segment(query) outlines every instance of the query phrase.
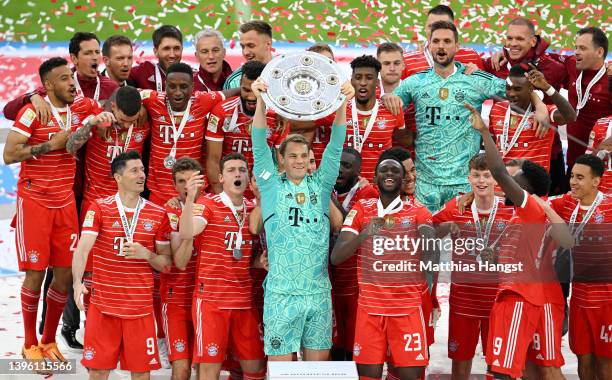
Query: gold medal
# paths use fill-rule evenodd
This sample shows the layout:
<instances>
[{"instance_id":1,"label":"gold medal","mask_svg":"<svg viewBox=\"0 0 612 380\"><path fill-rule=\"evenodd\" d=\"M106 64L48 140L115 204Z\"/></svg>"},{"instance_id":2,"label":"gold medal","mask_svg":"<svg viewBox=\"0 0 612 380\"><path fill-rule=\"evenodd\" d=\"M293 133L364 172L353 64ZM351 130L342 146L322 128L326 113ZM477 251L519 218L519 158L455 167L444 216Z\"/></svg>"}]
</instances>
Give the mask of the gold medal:
<instances>
[{"instance_id":1,"label":"gold medal","mask_svg":"<svg viewBox=\"0 0 612 380\"><path fill-rule=\"evenodd\" d=\"M305 203L306 198L304 193L297 193L295 198L297 203L300 204L300 205Z\"/></svg>"},{"instance_id":2,"label":"gold medal","mask_svg":"<svg viewBox=\"0 0 612 380\"><path fill-rule=\"evenodd\" d=\"M385 225L387 228L391 228L395 224L395 220L394 217L390 216L386 217L385 218Z\"/></svg>"},{"instance_id":3,"label":"gold medal","mask_svg":"<svg viewBox=\"0 0 612 380\"><path fill-rule=\"evenodd\" d=\"M494 258L494 252L492 248L488 247L481 250L480 255L481 260L484 262L488 263L492 263Z\"/></svg>"},{"instance_id":4,"label":"gold medal","mask_svg":"<svg viewBox=\"0 0 612 380\"><path fill-rule=\"evenodd\" d=\"M446 88L440 88L439 93L439 98L443 100L446 100L448 98L449 94L449 90Z\"/></svg>"}]
</instances>

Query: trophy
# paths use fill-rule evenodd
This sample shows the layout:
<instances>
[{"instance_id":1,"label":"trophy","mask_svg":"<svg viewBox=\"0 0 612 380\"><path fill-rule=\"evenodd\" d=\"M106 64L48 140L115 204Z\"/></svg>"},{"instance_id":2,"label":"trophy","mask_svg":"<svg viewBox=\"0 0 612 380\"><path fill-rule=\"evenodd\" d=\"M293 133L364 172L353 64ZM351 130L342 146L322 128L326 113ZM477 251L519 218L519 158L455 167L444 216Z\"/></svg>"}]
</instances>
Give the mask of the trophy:
<instances>
[{"instance_id":1,"label":"trophy","mask_svg":"<svg viewBox=\"0 0 612 380\"><path fill-rule=\"evenodd\" d=\"M340 92L340 88L343 82L341 69L335 62L320 54L312 52L300 52L296 53L279 55L270 61L262 72L261 77L268 85L268 90L262 93L262 98L268 107L281 116L288 119L310 121L320 119L333 113L340 107L345 98Z\"/></svg>"}]
</instances>

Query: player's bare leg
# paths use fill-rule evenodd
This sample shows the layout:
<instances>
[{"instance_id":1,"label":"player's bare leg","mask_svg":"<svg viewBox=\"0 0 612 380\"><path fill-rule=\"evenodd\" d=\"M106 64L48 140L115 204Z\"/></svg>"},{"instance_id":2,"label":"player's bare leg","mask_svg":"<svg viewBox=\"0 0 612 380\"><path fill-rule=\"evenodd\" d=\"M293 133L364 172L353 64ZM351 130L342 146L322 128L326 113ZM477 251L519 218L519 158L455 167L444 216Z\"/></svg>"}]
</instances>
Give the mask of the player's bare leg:
<instances>
[{"instance_id":1,"label":"player's bare leg","mask_svg":"<svg viewBox=\"0 0 612 380\"><path fill-rule=\"evenodd\" d=\"M522 379L527 380L536 380L540 379L540 372L537 365L533 363L534 362L528 360L525 365L525 367L523 371Z\"/></svg>"},{"instance_id":2,"label":"player's bare leg","mask_svg":"<svg viewBox=\"0 0 612 380\"><path fill-rule=\"evenodd\" d=\"M471 373L472 365L472 360L466 360L462 361L458 360L452 360L452 371L451 380L465 380L469 379Z\"/></svg>"},{"instance_id":3,"label":"player's bare leg","mask_svg":"<svg viewBox=\"0 0 612 380\"><path fill-rule=\"evenodd\" d=\"M357 369L359 376L360 380L363 379L379 379L382 377L384 364L357 364Z\"/></svg>"},{"instance_id":4,"label":"player's bare leg","mask_svg":"<svg viewBox=\"0 0 612 380\"><path fill-rule=\"evenodd\" d=\"M594 355L590 354L584 355L577 355L578 363L578 373L580 380L594 380L596 372L596 363Z\"/></svg>"},{"instance_id":5,"label":"player's bare leg","mask_svg":"<svg viewBox=\"0 0 612 380\"><path fill-rule=\"evenodd\" d=\"M217 380L219 379L222 363L199 363L198 378L200 380Z\"/></svg>"},{"instance_id":6,"label":"player's bare leg","mask_svg":"<svg viewBox=\"0 0 612 380\"><path fill-rule=\"evenodd\" d=\"M268 360L271 361L292 361L293 359L293 353L288 353L290 354L280 355L272 355L268 356Z\"/></svg>"},{"instance_id":7,"label":"player's bare leg","mask_svg":"<svg viewBox=\"0 0 612 380\"><path fill-rule=\"evenodd\" d=\"M599 356L595 356L597 376L598 379L612 379L612 359Z\"/></svg>"},{"instance_id":8,"label":"player's bare leg","mask_svg":"<svg viewBox=\"0 0 612 380\"><path fill-rule=\"evenodd\" d=\"M545 380L565 380L565 378L562 373L560 368L552 366L540 366L538 367L539 369L540 379Z\"/></svg>"},{"instance_id":9,"label":"player's bare leg","mask_svg":"<svg viewBox=\"0 0 612 380\"><path fill-rule=\"evenodd\" d=\"M303 360L306 361L328 361L329 359L330 354L330 350L315 350L311 349L303 348Z\"/></svg>"},{"instance_id":10,"label":"player's bare leg","mask_svg":"<svg viewBox=\"0 0 612 380\"><path fill-rule=\"evenodd\" d=\"M425 367L421 366L417 366L419 367L395 367L395 373L398 375L401 380L415 380L419 378L424 370L425 370Z\"/></svg>"},{"instance_id":11,"label":"player's bare leg","mask_svg":"<svg viewBox=\"0 0 612 380\"><path fill-rule=\"evenodd\" d=\"M191 364L189 359L179 359L171 362L172 370L171 380L186 380L190 378L191 374Z\"/></svg>"},{"instance_id":12,"label":"player's bare leg","mask_svg":"<svg viewBox=\"0 0 612 380\"><path fill-rule=\"evenodd\" d=\"M150 378L150 372L131 372L131 379L134 380L149 380Z\"/></svg>"},{"instance_id":13,"label":"player's bare leg","mask_svg":"<svg viewBox=\"0 0 612 380\"><path fill-rule=\"evenodd\" d=\"M44 281L45 271L28 270L25 272L25 276L23 284L26 288L36 291L40 291L43 281Z\"/></svg>"},{"instance_id":14,"label":"player's bare leg","mask_svg":"<svg viewBox=\"0 0 612 380\"><path fill-rule=\"evenodd\" d=\"M260 359L258 360L240 360L240 365L244 378L262 380L265 378L265 360Z\"/></svg>"},{"instance_id":15,"label":"player's bare leg","mask_svg":"<svg viewBox=\"0 0 612 380\"><path fill-rule=\"evenodd\" d=\"M89 380L106 380L109 378L110 370L90 369L89 370Z\"/></svg>"}]
</instances>

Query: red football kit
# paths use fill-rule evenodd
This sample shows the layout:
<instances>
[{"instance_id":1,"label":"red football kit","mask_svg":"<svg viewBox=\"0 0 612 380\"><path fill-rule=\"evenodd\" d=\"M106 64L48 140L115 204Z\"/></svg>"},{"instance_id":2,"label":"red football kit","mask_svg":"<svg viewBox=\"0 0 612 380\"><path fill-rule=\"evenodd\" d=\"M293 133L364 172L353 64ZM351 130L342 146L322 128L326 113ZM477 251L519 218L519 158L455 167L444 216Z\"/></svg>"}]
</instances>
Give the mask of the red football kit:
<instances>
[{"instance_id":1,"label":"red football kit","mask_svg":"<svg viewBox=\"0 0 612 380\"><path fill-rule=\"evenodd\" d=\"M496 273L475 270L469 273L453 273L450 291L449 302L450 307L449 315L448 355L450 359L463 361L472 359L480 336L484 352L486 352L487 337L489 326L489 318L498 290L498 277ZM514 211L512 207L505 206L502 198L495 197L493 207L488 210L478 210L474 202L467 208L463 214L459 212L457 204L458 198L451 199L440 211L433 215L433 223L455 222L460 228L462 241L467 238L482 239L482 243L488 247L495 243L497 248L498 241L506 230L506 226ZM478 267L479 257L477 252L466 252L462 249L454 249L453 254L453 261Z\"/></svg>"},{"instance_id":2,"label":"red football kit","mask_svg":"<svg viewBox=\"0 0 612 380\"><path fill-rule=\"evenodd\" d=\"M497 146L505 161L516 159L526 159L543 166L548 172L550 169L550 163L555 133L554 129L549 129L545 136L541 138L536 137L536 128L534 127L535 117L532 111L534 111L530 105L528 109L529 113L522 115L512 111L508 101L503 101L494 103L489 115L489 129L491 133L495 138ZM553 126L557 127L559 125L555 121L553 115L557 108L555 105L547 105L549 116Z\"/></svg>"},{"instance_id":3,"label":"red football kit","mask_svg":"<svg viewBox=\"0 0 612 380\"><path fill-rule=\"evenodd\" d=\"M78 236L78 223L73 188L76 167L75 160L65 149L59 149L22 162L17 187L17 208L13 224L16 229L16 247L20 270L45 270L47 266L70 267L72 262L72 253L76 247ZM52 108L54 117L45 125L41 125L32 105L23 106L11 130L29 138L27 144L33 146L49 141L54 134L66 130L75 131L91 117L102 111L93 99L79 97L73 104L62 109Z\"/></svg>"},{"instance_id":4,"label":"red football kit","mask_svg":"<svg viewBox=\"0 0 612 380\"><path fill-rule=\"evenodd\" d=\"M175 192L172 176L172 167L178 158L187 156L201 162L204 167L203 150L203 143L208 113L212 110L214 106L224 99L223 93L219 92L200 93L194 93L190 99L185 111L181 112L172 111L166 98L166 94L153 91L145 90L140 93L143 100L143 106L147 109L152 127L151 132L151 149L149 163L149 171L147 185L151 192L150 199L153 203L165 204L167 200L174 196Z\"/></svg>"},{"instance_id":5,"label":"red football kit","mask_svg":"<svg viewBox=\"0 0 612 380\"><path fill-rule=\"evenodd\" d=\"M380 272L382 261L375 251L365 252L360 247L358 259L358 270L359 292L356 326L353 351L353 359L359 364L381 364L385 362L389 350L392 364L397 367L410 366L427 366L428 356L426 330L426 320L422 308L422 294L427 285L421 273L411 273L408 280L403 272L401 277L396 273ZM397 231L413 239L418 237L417 226L431 225L431 213L423 206L403 202L399 196L385 208L378 198L358 201L346 217L342 231L350 232L359 235L373 217L385 217L387 225L399 226ZM385 262L410 262L418 266L420 255L397 252L402 255L402 261L385 258ZM377 237L372 237L372 244Z\"/></svg>"},{"instance_id":6,"label":"red football kit","mask_svg":"<svg viewBox=\"0 0 612 380\"><path fill-rule=\"evenodd\" d=\"M569 335L570 347L576 355L594 354L601 357L612 358L612 348L610 344L612 337L612 308L609 303L612 298L612 281L610 277L611 269L609 254L612 249L612 245L609 240L610 224L612 220L612 200L609 196L600 192L591 206L582 206L569 193L551 200L551 206L568 224L576 239L576 246L572 247L573 269L572 296L570 304L570 316Z\"/></svg>"},{"instance_id":7,"label":"red football kit","mask_svg":"<svg viewBox=\"0 0 612 380\"><path fill-rule=\"evenodd\" d=\"M201 219L207 224L201 235L202 243L199 248L192 312L195 334L194 363L222 363L229 347L238 360L264 359L263 344L260 333L261 323L259 314L253 303L253 284L250 274L253 248L256 238L248 230L248 214L254 207L253 203L245 199L240 207L234 206L227 193L200 198L194 206L194 216Z\"/></svg>"},{"instance_id":8,"label":"red football kit","mask_svg":"<svg viewBox=\"0 0 612 380\"><path fill-rule=\"evenodd\" d=\"M88 312L83 355L81 362L86 368L105 369L114 368L120 357L122 369L137 372L142 372L160 368L156 345L156 338L153 311L153 270L146 260L128 259L120 255L125 242L130 241L137 242L151 252L155 252L157 245L168 245L169 228L164 209L141 198L134 209L124 207L117 195L95 200L87 212L82 225L82 234L96 235L96 241L90 253L93 257L93 271L91 295L91 304Z\"/></svg>"},{"instance_id":9,"label":"red football kit","mask_svg":"<svg viewBox=\"0 0 612 380\"><path fill-rule=\"evenodd\" d=\"M589 145L586 152L588 154L592 154L599 146L602 142L608 139L612 136L612 115L598 120L592 130L589 140ZM606 194L612 193L612 159L609 152L603 157L605 168L604 174L601 179L599 190Z\"/></svg>"}]
</instances>

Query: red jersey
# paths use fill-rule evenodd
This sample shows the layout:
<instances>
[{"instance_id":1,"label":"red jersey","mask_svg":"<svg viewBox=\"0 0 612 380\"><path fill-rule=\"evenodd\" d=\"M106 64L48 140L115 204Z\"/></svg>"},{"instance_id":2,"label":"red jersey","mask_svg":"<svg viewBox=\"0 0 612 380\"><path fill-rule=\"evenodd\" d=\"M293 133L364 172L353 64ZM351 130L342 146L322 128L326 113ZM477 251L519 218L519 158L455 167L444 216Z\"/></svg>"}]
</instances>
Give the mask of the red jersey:
<instances>
[{"instance_id":1,"label":"red jersey","mask_svg":"<svg viewBox=\"0 0 612 380\"><path fill-rule=\"evenodd\" d=\"M383 256L378 256L363 245L358 254L358 268L359 304L368 314L394 316L411 314L412 308L421 306L423 290L427 285L419 268L420 253L411 254L404 252L397 252L399 260L385 258L389 253L385 252ZM417 225L431 225L431 213L423 206L419 206L412 203L403 202L399 206L387 213L385 218L393 221L394 226L402 226L396 231L413 239L418 238ZM352 232L357 235L366 228L369 221L378 215L377 199L361 199L351 210L345 219L342 231ZM379 272L382 267L379 258L384 258L386 263L399 263L400 261L414 263L415 269L396 273ZM406 279L407 272L413 272L409 274L410 279ZM363 252L366 248L370 252Z\"/></svg>"},{"instance_id":2,"label":"red jersey","mask_svg":"<svg viewBox=\"0 0 612 380\"><path fill-rule=\"evenodd\" d=\"M404 69L401 76L401 80L410 76L433 67L433 60L429 52L426 52L427 46L424 51L418 51L418 50L406 52L403 54L404 62ZM463 63L461 64L473 63L477 65L480 70L484 70L484 66L481 55L474 50L469 48L460 48L456 53L454 60ZM412 131L416 131L416 125L414 104L412 103L407 106L405 113L405 117L406 127Z\"/></svg>"},{"instance_id":3,"label":"red jersey","mask_svg":"<svg viewBox=\"0 0 612 380\"><path fill-rule=\"evenodd\" d=\"M608 75L604 72L600 79L594 83L590 90L587 98L586 89L599 71L591 70L578 71L576 68L576 61L574 56L565 57L559 56L564 59L565 66L568 73L568 80L565 86L568 91L568 100L578 113L576 121L567 124L567 133L583 141L585 146L570 139L568 141L567 163L568 167L572 167L577 157L583 154L591 131L597 120L612 114L612 100L611 95L608 89ZM577 109L578 101L576 86L577 79L582 72L581 88L583 96L587 99L586 104L579 110Z\"/></svg>"},{"instance_id":4,"label":"red jersey","mask_svg":"<svg viewBox=\"0 0 612 380\"><path fill-rule=\"evenodd\" d=\"M145 61L131 68L129 75L128 80L134 82L137 88L142 89L154 90L158 92L163 92L165 89L166 73L159 63L154 64L153 62Z\"/></svg>"},{"instance_id":5,"label":"red jersey","mask_svg":"<svg viewBox=\"0 0 612 380\"><path fill-rule=\"evenodd\" d=\"M490 112L489 121L489 129L491 133L495 138L497 146L505 161L516 159L527 159L540 165L548 171L550 170L550 162L555 132L553 129L549 129L545 136L541 138L536 137L536 128L534 128L535 117L533 113L524 120L524 115L517 113L510 109L508 100L500 102L495 102ZM552 126L559 126L554 120L553 115L557 108L555 105L547 105L548 110ZM504 130L506 122L507 117L509 126L507 136L504 136ZM517 131L522 120L524 127L517 136Z\"/></svg>"},{"instance_id":6,"label":"red jersey","mask_svg":"<svg viewBox=\"0 0 612 380\"><path fill-rule=\"evenodd\" d=\"M187 309L191 308L195 283L196 269L200 239L198 234L193 242L193 246L192 255L184 270L180 270L173 264L169 273L161 273L160 280L160 293L162 302L179 306ZM178 228L181 210L166 206L166 214L171 234L178 233Z\"/></svg>"},{"instance_id":7,"label":"red jersey","mask_svg":"<svg viewBox=\"0 0 612 380\"><path fill-rule=\"evenodd\" d=\"M197 203L197 215L207 223L205 228L201 235L202 242L206 243L200 245L196 277L196 286L194 296L212 302L221 309L247 309L253 307L253 282L250 274L253 246L257 239L248 230L248 214L254 207L253 203L245 199L243 209L236 211L243 222L241 229L231 209L223 203L221 195L211 195L199 199ZM242 234L242 243L239 252L237 252L237 237L240 230Z\"/></svg>"},{"instance_id":8,"label":"red jersey","mask_svg":"<svg viewBox=\"0 0 612 380\"><path fill-rule=\"evenodd\" d=\"M61 208L74 202L74 195L73 188L76 166L75 158L63 148L21 162L17 192L20 197L33 200L48 208ZM27 137L27 144L32 146L47 142L51 139L54 134L62 131L65 124L68 111L70 111L70 118L68 127L73 133L90 118L102 111L96 102L91 99L82 97L68 107L58 110L62 125L54 117L44 126L40 124L33 106L29 104L23 107L18 114L11 130Z\"/></svg>"},{"instance_id":9,"label":"red jersey","mask_svg":"<svg viewBox=\"0 0 612 380\"><path fill-rule=\"evenodd\" d=\"M330 266L330 275L332 283L332 290L335 295L344 296L357 295L359 290L358 286L357 271L357 256L355 254L339 265ZM379 193L375 186L369 184L363 187L359 187L359 183L356 183L356 189L343 194L337 194L338 201L347 212L352 209L356 202L362 199L378 199Z\"/></svg>"},{"instance_id":10,"label":"red jersey","mask_svg":"<svg viewBox=\"0 0 612 380\"><path fill-rule=\"evenodd\" d=\"M489 316L498 291L498 277L496 273L476 270L469 273L453 273L449 301L456 313L470 317L485 318ZM460 227L461 231L460 239L464 240L468 238L477 239L478 235L474 223L474 214L472 208L468 207L462 215L459 211L457 204L458 198L452 198L443 208L433 215L433 223L454 222ZM494 218L491 222L491 227L487 245L492 245L505 231L508 222L513 215L514 209L505 205L503 198L497 198L497 207ZM472 252L465 253L458 250L453 250L453 261L478 267L477 256ZM476 217L480 219L481 231L485 232L490 220L491 209L485 211L479 211Z\"/></svg>"},{"instance_id":11,"label":"red jersey","mask_svg":"<svg viewBox=\"0 0 612 380\"><path fill-rule=\"evenodd\" d=\"M122 129L117 125L107 129L106 137L102 137L94 130L90 139L87 144L85 160L85 172L86 178L84 198L89 201L112 195L117 192L117 184L111 174L111 163L117 155L128 151L135 150L141 155L145 139L149 136L150 127L148 123L140 127L134 124L131 130Z\"/></svg>"},{"instance_id":12,"label":"red jersey","mask_svg":"<svg viewBox=\"0 0 612 380\"><path fill-rule=\"evenodd\" d=\"M146 260L128 259L118 255L126 239L121 219L114 196L101 198L92 203L85 216L82 227L82 234L92 234L98 236L91 252L93 259L92 297L91 302L97 306L103 313L121 318L130 319L140 318L153 312L153 269ZM167 219L163 208L143 199L144 204L139 213L133 241L139 243L149 251L155 252L155 244L169 244ZM132 221L134 209L125 209L127 220Z\"/></svg>"},{"instance_id":13,"label":"red jersey","mask_svg":"<svg viewBox=\"0 0 612 380\"><path fill-rule=\"evenodd\" d=\"M241 98L238 95L227 99L215 106L211 112L208 123L206 133L206 140L221 142L223 143L222 156L232 153L240 153L244 155L247 160L249 169L252 170L253 166L253 157L251 139L251 131L252 117L245 114L242 110ZM268 111L267 115L268 135L268 144L272 146L278 146L287 135L290 130L279 125L280 120L274 112Z\"/></svg>"},{"instance_id":14,"label":"red jersey","mask_svg":"<svg viewBox=\"0 0 612 380\"><path fill-rule=\"evenodd\" d=\"M392 139L394 130L399 129L404 129L404 118L402 113L395 116L388 110L384 106L380 100L377 100L377 105L372 110L366 111L361 111L356 108L353 115L353 107L356 105L354 100L347 104L347 137L345 141L345 146L352 147L360 151L362 158L361 172L360 176L370 181L373 179L378 158L383 151L392 147ZM317 126L323 126L332 125L335 115L333 114L325 118L316 121ZM355 139L358 134L360 136L361 144L355 144ZM372 116L376 108L376 114L373 121Z\"/></svg>"},{"instance_id":15,"label":"red jersey","mask_svg":"<svg viewBox=\"0 0 612 380\"><path fill-rule=\"evenodd\" d=\"M612 136L612 115L598 120L592 130L589 139L589 145L586 152L590 154L594 152L598 148L601 143ZM606 194L612 193L612 159L608 153L604 159L605 169L604 174L601 179L599 190Z\"/></svg>"},{"instance_id":16,"label":"red jersey","mask_svg":"<svg viewBox=\"0 0 612 380\"><path fill-rule=\"evenodd\" d=\"M203 162L203 142L208 113L224 98L223 93L219 92L197 92L192 95L188 118L180 135L176 138L175 133L179 132L184 113L178 112L173 112L174 118L174 127L167 107L166 94L148 90L141 91L143 106L147 109L152 127L151 149L149 163L149 174L147 184L152 194L161 199L168 199L175 195L175 190L172 177L172 168L165 167L164 161L170 154L176 140L176 159L187 156L199 161Z\"/></svg>"},{"instance_id":17,"label":"red jersey","mask_svg":"<svg viewBox=\"0 0 612 380\"><path fill-rule=\"evenodd\" d=\"M552 208L569 224L571 230L577 238L576 245L572 248L573 268L574 277L572 284L572 301L582 307L601 307L609 304L612 297L612 281L610 277L612 266L609 255L612 250L612 243L609 238L612 219L612 198L601 193L601 199L593 209L588 206L579 206L578 201L568 193L550 200ZM585 225L580 226L587 216L588 218Z\"/></svg>"},{"instance_id":18,"label":"red jersey","mask_svg":"<svg viewBox=\"0 0 612 380\"><path fill-rule=\"evenodd\" d=\"M514 207L514 214L510 220L506 233L500 241L500 248L498 256L499 264L513 266L509 273L499 272L499 285L500 291L506 290L517 293L533 305L540 306L546 303L564 303L563 295L552 266L553 260L551 256L554 246L551 239L547 237L548 226L548 220L544 211L532 195L524 191L525 197L522 205Z\"/></svg>"}]
</instances>

